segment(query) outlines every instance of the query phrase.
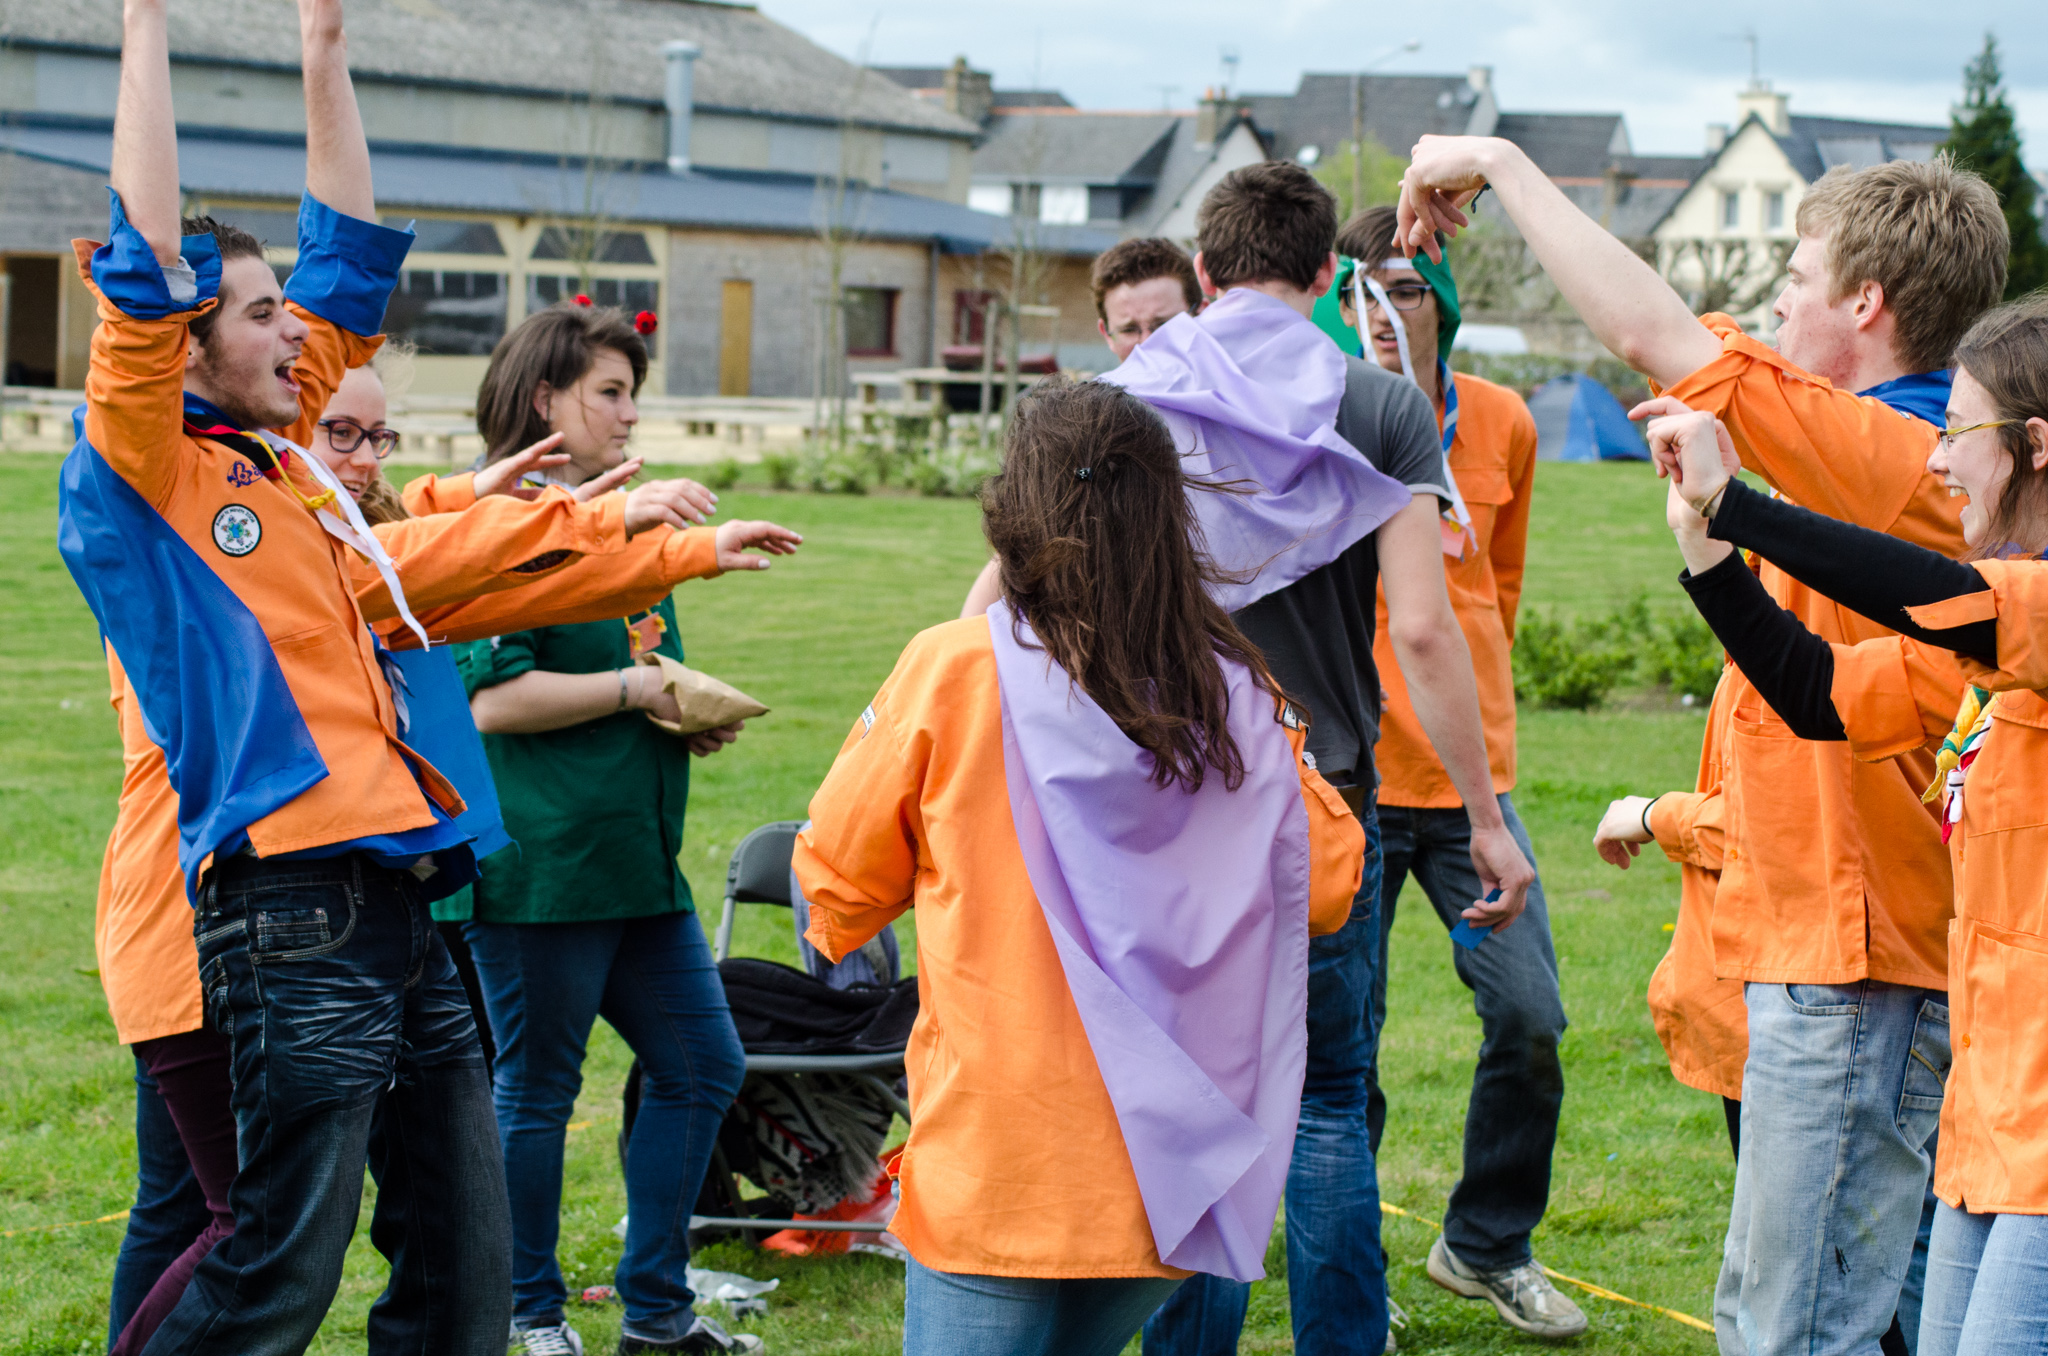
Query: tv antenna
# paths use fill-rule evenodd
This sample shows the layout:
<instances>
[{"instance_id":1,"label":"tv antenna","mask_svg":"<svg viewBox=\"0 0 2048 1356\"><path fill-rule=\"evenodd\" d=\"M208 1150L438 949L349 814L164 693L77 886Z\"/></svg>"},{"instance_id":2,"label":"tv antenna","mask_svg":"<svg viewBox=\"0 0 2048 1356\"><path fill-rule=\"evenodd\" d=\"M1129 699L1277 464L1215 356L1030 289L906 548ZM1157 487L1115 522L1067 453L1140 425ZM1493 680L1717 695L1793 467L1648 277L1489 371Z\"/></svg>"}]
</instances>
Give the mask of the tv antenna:
<instances>
[{"instance_id":1,"label":"tv antenna","mask_svg":"<svg viewBox=\"0 0 2048 1356\"><path fill-rule=\"evenodd\" d=\"M1236 74L1240 60L1239 50L1233 46L1227 46L1220 49L1220 59L1223 77L1222 82L1222 93L1227 97L1234 87Z\"/></svg>"}]
</instances>

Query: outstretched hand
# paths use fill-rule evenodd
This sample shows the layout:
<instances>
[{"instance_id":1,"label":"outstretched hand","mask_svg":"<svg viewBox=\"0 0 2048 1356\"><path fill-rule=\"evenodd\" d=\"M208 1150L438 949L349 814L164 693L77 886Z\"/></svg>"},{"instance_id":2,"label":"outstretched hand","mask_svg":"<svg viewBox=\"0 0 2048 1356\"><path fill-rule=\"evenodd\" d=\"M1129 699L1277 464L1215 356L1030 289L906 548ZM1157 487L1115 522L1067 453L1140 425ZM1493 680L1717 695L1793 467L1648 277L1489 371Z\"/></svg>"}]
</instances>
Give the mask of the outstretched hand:
<instances>
[{"instance_id":1,"label":"outstretched hand","mask_svg":"<svg viewBox=\"0 0 2048 1356\"><path fill-rule=\"evenodd\" d=\"M716 508L717 498L709 489L691 479L679 479L650 482L637 488L627 496L625 527L628 538L663 524L679 530L702 524Z\"/></svg>"},{"instance_id":2,"label":"outstretched hand","mask_svg":"<svg viewBox=\"0 0 2048 1356\"><path fill-rule=\"evenodd\" d=\"M565 436L557 432L476 472L472 479L473 495L479 499L495 495L505 495L530 501L539 498L542 487L524 486L521 482L526 474L544 472L569 462L569 454L555 451Z\"/></svg>"},{"instance_id":3,"label":"outstretched hand","mask_svg":"<svg viewBox=\"0 0 2048 1356\"><path fill-rule=\"evenodd\" d=\"M1484 138L1424 135L1416 144L1402 182L1398 201L1395 243L1409 255L1421 251L1437 262L1443 261L1437 231L1451 238L1471 222L1464 210L1487 184L1487 171L1481 163L1485 142Z\"/></svg>"},{"instance_id":4,"label":"outstretched hand","mask_svg":"<svg viewBox=\"0 0 2048 1356\"><path fill-rule=\"evenodd\" d=\"M771 564L769 560L744 553L750 548L774 555L792 555L802 541L800 534L770 522L755 520L735 520L719 525L716 537L717 566L722 571L747 570L767 570Z\"/></svg>"}]
</instances>

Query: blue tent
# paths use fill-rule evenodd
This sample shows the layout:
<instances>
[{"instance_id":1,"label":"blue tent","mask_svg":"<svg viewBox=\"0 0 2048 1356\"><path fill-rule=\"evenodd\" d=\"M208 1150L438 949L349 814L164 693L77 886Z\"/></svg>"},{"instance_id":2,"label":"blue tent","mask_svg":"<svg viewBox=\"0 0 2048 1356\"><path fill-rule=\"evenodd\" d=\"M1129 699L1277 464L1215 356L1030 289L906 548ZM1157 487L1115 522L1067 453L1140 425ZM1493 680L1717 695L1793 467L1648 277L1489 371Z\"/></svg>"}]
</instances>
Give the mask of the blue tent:
<instances>
[{"instance_id":1,"label":"blue tent","mask_svg":"<svg viewBox=\"0 0 2048 1356\"><path fill-rule=\"evenodd\" d=\"M1539 459L1584 462L1612 460L1648 461L1648 450L1636 426L1630 422L1622 405L1602 384L1583 374L1567 374L1549 381L1533 392L1528 402L1539 432Z\"/></svg>"}]
</instances>

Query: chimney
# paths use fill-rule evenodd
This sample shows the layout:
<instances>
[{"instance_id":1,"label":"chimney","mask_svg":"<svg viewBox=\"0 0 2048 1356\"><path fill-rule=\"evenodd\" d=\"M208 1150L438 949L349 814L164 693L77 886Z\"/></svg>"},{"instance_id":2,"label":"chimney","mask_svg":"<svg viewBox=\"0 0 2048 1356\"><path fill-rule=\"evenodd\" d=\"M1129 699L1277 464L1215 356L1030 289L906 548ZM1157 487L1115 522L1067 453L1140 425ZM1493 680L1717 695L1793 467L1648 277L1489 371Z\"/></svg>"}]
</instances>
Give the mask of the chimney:
<instances>
[{"instance_id":1,"label":"chimney","mask_svg":"<svg viewBox=\"0 0 2048 1356\"><path fill-rule=\"evenodd\" d=\"M1467 82L1470 89L1476 94L1484 94L1490 90L1493 76L1493 68L1489 65L1473 65L1468 68Z\"/></svg>"},{"instance_id":2,"label":"chimney","mask_svg":"<svg viewBox=\"0 0 2048 1356\"><path fill-rule=\"evenodd\" d=\"M690 170L690 137L692 121L694 64L703 49L696 43L685 40L673 40L663 44L662 50L666 66L665 103L667 119L667 165L670 173L681 174Z\"/></svg>"},{"instance_id":3,"label":"chimney","mask_svg":"<svg viewBox=\"0 0 2048 1356\"><path fill-rule=\"evenodd\" d=\"M992 77L989 73L970 69L965 56L961 56L946 70L943 80L943 102L947 111L963 117L979 126L986 122L993 104Z\"/></svg>"},{"instance_id":4,"label":"chimney","mask_svg":"<svg viewBox=\"0 0 2048 1356\"><path fill-rule=\"evenodd\" d=\"M1782 137L1790 134L1788 99L1786 94L1774 91L1767 80L1755 79L1737 97L1737 125L1753 112L1765 126L1774 136Z\"/></svg>"},{"instance_id":5,"label":"chimney","mask_svg":"<svg viewBox=\"0 0 2048 1356\"><path fill-rule=\"evenodd\" d=\"M1197 109L1194 144L1198 147L1212 147L1219 137L1246 108L1244 101L1212 87L1205 90Z\"/></svg>"},{"instance_id":6,"label":"chimney","mask_svg":"<svg viewBox=\"0 0 2048 1356\"><path fill-rule=\"evenodd\" d=\"M1705 139L1705 153L1710 156L1717 154L1725 145L1730 133L1729 125L1721 123L1711 123L1706 126Z\"/></svg>"}]
</instances>

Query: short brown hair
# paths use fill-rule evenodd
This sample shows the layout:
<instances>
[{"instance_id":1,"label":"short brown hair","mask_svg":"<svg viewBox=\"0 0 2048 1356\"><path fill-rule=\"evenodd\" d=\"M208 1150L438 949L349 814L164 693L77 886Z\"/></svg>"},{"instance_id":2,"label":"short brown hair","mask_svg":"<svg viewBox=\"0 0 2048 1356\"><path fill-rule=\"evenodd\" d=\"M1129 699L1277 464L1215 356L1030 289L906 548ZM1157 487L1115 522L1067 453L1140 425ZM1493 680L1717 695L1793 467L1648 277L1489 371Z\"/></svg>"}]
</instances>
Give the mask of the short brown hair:
<instances>
[{"instance_id":1,"label":"short brown hair","mask_svg":"<svg viewBox=\"0 0 2048 1356\"><path fill-rule=\"evenodd\" d=\"M1839 166L1828 171L1802 196L1795 219L1800 236L1825 235L1831 302L1838 302L1865 281L1878 282L1894 318L1894 345L1899 362L1911 373L1946 368L1961 336L2003 294L2010 243L2009 231L1996 193L1979 175L1957 168L1945 153L1928 162L1896 161L1859 170Z\"/></svg>"},{"instance_id":2,"label":"short brown hair","mask_svg":"<svg viewBox=\"0 0 2048 1356\"><path fill-rule=\"evenodd\" d=\"M1098 318L1106 324L1107 319L1104 301L1107 292L1119 286L1133 285L1162 277L1172 278L1179 283L1190 312L1199 310L1203 299L1191 259L1173 242L1161 237L1126 239L1096 257L1091 270L1090 283Z\"/></svg>"},{"instance_id":3,"label":"short brown hair","mask_svg":"<svg viewBox=\"0 0 2048 1356\"><path fill-rule=\"evenodd\" d=\"M255 236L241 229L207 216L180 219L180 237L207 235L213 237L222 263L244 257L263 258L263 246ZM187 327L192 340L203 345L209 339L215 320L231 299L224 289L218 292L218 305L212 310L193 319Z\"/></svg>"},{"instance_id":4,"label":"short brown hair","mask_svg":"<svg viewBox=\"0 0 2048 1356\"><path fill-rule=\"evenodd\" d=\"M1245 779L1245 759L1227 727L1230 694L1219 658L1243 664L1266 693L1281 696L1263 657L1209 593L1221 577L1205 555L1179 448L1158 414L1142 400L1115 385L1050 378L1019 402L1005 433L1002 470L982 487L983 528L999 565L1003 594L1049 656L1151 758L1153 783L1198 789L1211 769L1234 791Z\"/></svg>"},{"instance_id":5,"label":"short brown hair","mask_svg":"<svg viewBox=\"0 0 2048 1356\"><path fill-rule=\"evenodd\" d=\"M1334 246L1337 230L1336 199L1305 168L1290 161L1267 161L1244 166L1226 175L1204 198L1197 212L1198 244L1209 279L1218 288L1267 281L1282 281L1305 290L1311 286Z\"/></svg>"},{"instance_id":6,"label":"short brown hair","mask_svg":"<svg viewBox=\"0 0 2048 1356\"><path fill-rule=\"evenodd\" d=\"M2010 473L1994 505L1989 506L1990 534L1969 552L1968 559L1995 558L2014 545L2036 555L2048 546L2048 473L2033 469L2034 448L2025 421L2048 418L2048 291L2040 291L1991 311L1978 320L1955 346L1954 361L1985 389L1999 418L2014 421L1996 431L2011 462Z\"/></svg>"},{"instance_id":7,"label":"short brown hair","mask_svg":"<svg viewBox=\"0 0 2048 1356\"><path fill-rule=\"evenodd\" d=\"M494 462L548 436L550 429L534 407L534 394L542 383L557 391L566 390L587 375L599 349L613 349L627 359L633 371L633 393L637 395L649 369L646 343L627 316L617 308L561 303L531 314L496 345L477 395L477 423L486 447L484 462Z\"/></svg>"}]
</instances>

